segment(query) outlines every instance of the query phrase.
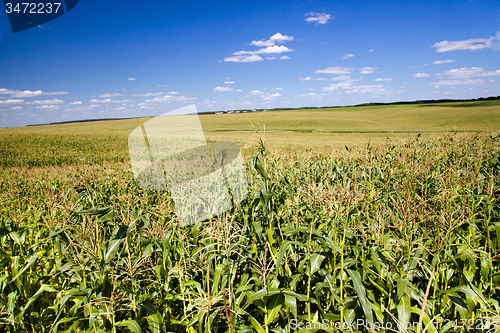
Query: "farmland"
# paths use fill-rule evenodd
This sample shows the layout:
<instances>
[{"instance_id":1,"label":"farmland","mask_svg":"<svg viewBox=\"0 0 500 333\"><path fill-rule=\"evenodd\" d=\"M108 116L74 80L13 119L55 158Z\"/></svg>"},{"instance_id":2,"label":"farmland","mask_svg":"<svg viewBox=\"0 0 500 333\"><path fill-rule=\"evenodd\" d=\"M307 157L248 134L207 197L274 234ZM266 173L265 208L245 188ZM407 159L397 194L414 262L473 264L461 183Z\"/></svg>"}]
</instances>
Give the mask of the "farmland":
<instances>
[{"instance_id":1,"label":"farmland","mask_svg":"<svg viewBox=\"0 0 500 333\"><path fill-rule=\"evenodd\" d=\"M436 104L379 106L265 112L216 115L201 115L200 119L207 140L235 142L244 148L242 152L247 159L255 153L255 149L245 147L254 144L255 132L249 123L248 119L260 130L268 148L283 150L303 151L312 150L328 152L342 150L346 146L363 146L369 142L373 145L383 144L388 140L404 140L414 138L420 133L422 138L431 138L446 133L464 133L480 131L493 131L500 128L500 101L479 101ZM0 147L0 165L9 166L34 166L77 163L83 160L92 163L99 163L103 161L124 162L128 160L127 136L135 128L151 118L136 118L134 119L75 123L17 128L8 128L0 129L0 133L3 143Z\"/></svg>"},{"instance_id":2,"label":"farmland","mask_svg":"<svg viewBox=\"0 0 500 333\"><path fill-rule=\"evenodd\" d=\"M127 135L149 118L0 129L0 233L2 274L0 278L0 332L289 332L300 326L304 332L327 331L375 331L376 324L385 323L386 332L499 331L500 325L500 105L498 101L420 105L376 106L199 116L206 136L209 141L231 141L240 145L249 169L249 196L231 211L187 227L180 227L169 191L144 190L135 185L128 158Z\"/></svg>"}]
</instances>

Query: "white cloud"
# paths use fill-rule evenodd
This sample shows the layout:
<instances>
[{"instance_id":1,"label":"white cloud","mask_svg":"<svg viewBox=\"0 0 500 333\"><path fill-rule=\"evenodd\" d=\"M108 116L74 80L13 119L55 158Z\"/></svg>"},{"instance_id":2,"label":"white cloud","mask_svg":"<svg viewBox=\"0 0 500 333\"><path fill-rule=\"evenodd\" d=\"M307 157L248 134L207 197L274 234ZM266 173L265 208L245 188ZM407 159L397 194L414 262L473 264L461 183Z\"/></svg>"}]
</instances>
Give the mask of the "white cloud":
<instances>
[{"instance_id":1,"label":"white cloud","mask_svg":"<svg viewBox=\"0 0 500 333\"><path fill-rule=\"evenodd\" d=\"M224 84L233 84L236 82L232 81L225 81Z\"/></svg>"},{"instance_id":2,"label":"white cloud","mask_svg":"<svg viewBox=\"0 0 500 333\"><path fill-rule=\"evenodd\" d=\"M278 32L267 40L253 41L249 44L253 46L264 47L255 51L247 51L245 50L234 52L231 57L227 57L222 60L229 62L252 62L261 61L264 59L258 55L261 54L280 54L286 52L290 52L294 51L294 50L282 45L275 45L278 43L283 43L286 41L290 41L294 39L294 36L289 36L283 35ZM266 58L272 60L278 59L274 56L270 56ZM288 59L290 58L282 56L281 60Z\"/></svg>"},{"instance_id":3,"label":"white cloud","mask_svg":"<svg viewBox=\"0 0 500 333\"><path fill-rule=\"evenodd\" d=\"M457 60L453 60L449 59L450 60L442 60L434 61L433 64L441 64L452 63L456 61Z\"/></svg>"},{"instance_id":4,"label":"white cloud","mask_svg":"<svg viewBox=\"0 0 500 333\"><path fill-rule=\"evenodd\" d=\"M128 78L129 81L134 81L137 79L133 78Z\"/></svg>"},{"instance_id":5,"label":"white cloud","mask_svg":"<svg viewBox=\"0 0 500 333\"><path fill-rule=\"evenodd\" d=\"M301 78L299 78L299 80L304 81L308 81L312 80L317 81L325 81L329 80L336 81L340 81L351 80L351 79L350 75L339 75L341 76L337 76L330 79L324 78L316 78L312 79L311 77Z\"/></svg>"},{"instance_id":6,"label":"white cloud","mask_svg":"<svg viewBox=\"0 0 500 333\"><path fill-rule=\"evenodd\" d=\"M115 93L109 94L111 93L104 93L106 94L102 94L97 97L106 98L119 96L123 96L123 95L119 93Z\"/></svg>"},{"instance_id":7,"label":"white cloud","mask_svg":"<svg viewBox=\"0 0 500 333\"><path fill-rule=\"evenodd\" d=\"M20 99L10 99L6 100L0 100L0 105L5 104L15 104L24 103L24 100Z\"/></svg>"},{"instance_id":8,"label":"white cloud","mask_svg":"<svg viewBox=\"0 0 500 333\"><path fill-rule=\"evenodd\" d=\"M278 46L279 45L272 45L274 46L269 46L265 48L257 50L258 51L239 51L232 54L236 56L248 54L250 55L255 54L278 54L286 52L290 52L294 51L294 50L282 45Z\"/></svg>"},{"instance_id":9,"label":"white cloud","mask_svg":"<svg viewBox=\"0 0 500 333\"><path fill-rule=\"evenodd\" d=\"M270 41L277 42L291 41L295 38L293 36L289 36L283 35L278 32L276 34L270 37Z\"/></svg>"},{"instance_id":10,"label":"white cloud","mask_svg":"<svg viewBox=\"0 0 500 333\"><path fill-rule=\"evenodd\" d=\"M351 79L350 75L342 75L338 76L331 78L332 81L342 81L349 80Z\"/></svg>"},{"instance_id":11,"label":"white cloud","mask_svg":"<svg viewBox=\"0 0 500 333\"><path fill-rule=\"evenodd\" d=\"M117 107L116 110L124 110L127 108L123 107Z\"/></svg>"},{"instance_id":12,"label":"white cloud","mask_svg":"<svg viewBox=\"0 0 500 333\"><path fill-rule=\"evenodd\" d=\"M274 89L276 90L283 90L285 89L281 87L277 87L277 88Z\"/></svg>"},{"instance_id":13,"label":"white cloud","mask_svg":"<svg viewBox=\"0 0 500 333\"><path fill-rule=\"evenodd\" d=\"M314 73L334 74L338 75L345 74L350 74L354 69L355 68L347 67L342 67L338 66L340 67L330 67L323 70L318 70Z\"/></svg>"},{"instance_id":14,"label":"white cloud","mask_svg":"<svg viewBox=\"0 0 500 333\"><path fill-rule=\"evenodd\" d=\"M495 36L492 36L488 38L477 38L465 40L457 41L444 41L436 43L431 46L436 48L436 52L445 52L461 50L466 50L475 51L488 48L491 48L498 51L498 42L500 39L500 32L497 32Z\"/></svg>"},{"instance_id":15,"label":"white cloud","mask_svg":"<svg viewBox=\"0 0 500 333\"><path fill-rule=\"evenodd\" d=\"M58 105L40 105L42 106L38 106L35 108L40 109L59 109L60 106Z\"/></svg>"},{"instance_id":16,"label":"white cloud","mask_svg":"<svg viewBox=\"0 0 500 333\"><path fill-rule=\"evenodd\" d=\"M378 67L364 67L359 69L361 74L370 74L374 72L377 68Z\"/></svg>"},{"instance_id":17,"label":"white cloud","mask_svg":"<svg viewBox=\"0 0 500 333\"><path fill-rule=\"evenodd\" d=\"M129 100L112 100L108 98L109 99L101 100L93 99L88 102L95 103L126 103L131 101Z\"/></svg>"},{"instance_id":18,"label":"white cloud","mask_svg":"<svg viewBox=\"0 0 500 333\"><path fill-rule=\"evenodd\" d=\"M28 98L46 95L64 95L69 93L64 91L54 92L44 92L40 90L34 91L24 90L26 91L17 90L13 90L2 88L0 88L0 94L12 95L9 97L16 98Z\"/></svg>"},{"instance_id":19,"label":"white cloud","mask_svg":"<svg viewBox=\"0 0 500 333\"><path fill-rule=\"evenodd\" d=\"M423 73L416 73L418 74L414 74L413 77L421 78L424 77L429 77L430 75L431 74Z\"/></svg>"},{"instance_id":20,"label":"white cloud","mask_svg":"<svg viewBox=\"0 0 500 333\"><path fill-rule=\"evenodd\" d=\"M381 78L379 78L375 79L376 82L391 81L393 80L390 78L383 78L385 79Z\"/></svg>"},{"instance_id":21,"label":"white cloud","mask_svg":"<svg viewBox=\"0 0 500 333\"><path fill-rule=\"evenodd\" d=\"M269 93L264 93L258 90L254 90L250 92L251 97L252 96L256 96L260 97L264 100L271 100L277 97L281 97L282 95L278 93L271 94Z\"/></svg>"},{"instance_id":22,"label":"white cloud","mask_svg":"<svg viewBox=\"0 0 500 333\"><path fill-rule=\"evenodd\" d=\"M146 100L145 103L168 103L176 101L192 101L197 99L193 97L180 96L166 95L162 97L155 97L154 99L150 100Z\"/></svg>"},{"instance_id":23,"label":"white cloud","mask_svg":"<svg viewBox=\"0 0 500 333\"><path fill-rule=\"evenodd\" d=\"M324 87L323 86L322 91L328 92L326 91L332 91L336 90L340 88L344 89L348 89L352 87L352 81L345 81L338 83L329 85L329 86Z\"/></svg>"},{"instance_id":24,"label":"white cloud","mask_svg":"<svg viewBox=\"0 0 500 333\"><path fill-rule=\"evenodd\" d=\"M439 73L435 75L438 77L446 77L446 79L429 83L432 85L438 86L443 85L481 85L486 83L486 81L482 79L474 79L474 77L483 77L500 76L500 70L494 71L487 71L480 67L472 67L470 68L461 68L449 70L444 73Z\"/></svg>"},{"instance_id":25,"label":"white cloud","mask_svg":"<svg viewBox=\"0 0 500 333\"><path fill-rule=\"evenodd\" d=\"M325 24L332 18L330 14L322 13L310 12L304 15L309 16L304 20L307 22L316 22L316 24Z\"/></svg>"},{"instance_id":26,"label":"white cloud","mask_svg":"<svg viewBox=\"0 0 500 333\"><path fill-rule=\"evenodd\" d=\"M15 110L22 109L22 107L18 106L16 106L11 108L13 109L11 110Z\"/></svg>"},{"instance_id":27,"label":"white cloud","mask_svg":"<svg viewBox=\"0 0 500 333\"><path fill-rule=\"evenodd\" d=\"M303 94L294 96L294 98L307 97L313 97L318 96L314 93L311 93L307 94Z\"/></svg>"},{"instance_id":28,"label":"white cloud","mask_svg":"<svg viewBox=\"0 0 500 333\"><path fill-rule=\"evenodd\" d=\"M282 43L286 41L291 41L295 38L292 36L281 35L279 32L269 38L269 40L252 41L250 44L256 46L261 47L265 46L265 47L274 45L277 43Z\"/></svg>"},{"instance_id":29,"label":"white cloud","mask_svg":"<svg viewBox=\"0 0 500 333\"><path fill-rule=\"evenodd\" d=\"M334 91L338 89L344 89L346 93L360 93L383 94L391 94L392 92L386 90L383 84L367 85L353 85L354 80L349 80L347 81L340 82L336 84L332 84L323 88L322 87L322 91L328 92L330 91Z\"/></svg>"},{"instance_id":30,"label":"white cloud","mask_svg":"<svg viewBox=\"0 0 500 333\"><path fill-rule=\"evenodd\" d=\"M370 48L369 52L373 52L375 50L371 49Z\"/></svg>"},{"instance_id":31,"label":"white cloud","mask_svg":"<svg viewBox=\"0 0 500 333\"><path fill-rule=\"evenodd\" d=\"M365 85L355 86L348 88L351 90L346 90L346 93L373 93L380 94L385 93L387 92L384 86L380 84L376 85Z\"/></svg>"},{"instance_id":32,"label":"white cloud","mask_svg":"<svg viewBox=\"0 0 500 333\"><path fill-rule=\"evenodd\" d=\"M476 76L482 76L480 77L491 76L496 76L500 75L500 70L494 71L487 71L485 70L481 67L472 67L470 68L462 68L449 70L442 74L440 73L436 74L436 76L447 76L451 78L472 78Z\"/></svg>"},{"instance_id":33,"label":"white cloud","mask_svg":"<svg viewBox=\"0 0 500 333\"><path fill-rule=\"evenodd\" d=\"M138 94L134 94L134 96L148 97L155 96L163 95L163 93L162 92L158 92L156 93L152 93ZM102 97L104 96L99 96Z\"/></svg>"},{"instance_id":34,"label":"white cloud","mask_svg":"<svg viewBox=\"0 0 500 333\"><path fill-rule=\"evenodd\" d=\"M282 95L278 93L271 94L267 93L266 92L264 99L269 99L277 97L281 97Z\"/></svg>"},{"instance_id":35,"label":"white cloud","mask_svg":"<svg viewBox=\"0 0 500 333\"><path fill-rule=\"evenodd\" d=\"M280 60L286 60L291 58L285 55L284 55L280 57Z\"/></svg>"},{"instance_id":36,"label":"white cloud","mask_svg":"<svg viewBox=\"0 0 500 333\"><path fill-rule=\"evenodd\" d=\"M442 80L434 82L428 83L431 85L437 86L444 85L481 85L485 83L486 82L482 79L455 79L451 80Z\"/></svg>"},{"instance_id":37,"label":"white cloud","mask_svg":"<svg viewBox=\"0 0 500 333\"><path fill-rule=\"evenodd\" d=\"M238 92L242 92L242 90L240 89L235 90Z\"/></svg>"},{"instance_id":38,"label":"white cloud","mask_svg":"<svg viewBox=\"0 0 500 333\"><path fill-rule=\"evenodd\" d=\"M328 92L329 91L333 91L340 88L338 86L337 84L332 84L332 85L325 87L322 88L322 91Z\"/></svg>"},{"instance_id":39,"label":"white cloud","mask_svg":"<svg viewBox=\"0 0 500 333\"><path fill-rule=\"evenodd\" d=\"M477 38L475 39L471 39L460 41L447 41L447 40L440 42L436 43L431 46L437 48L435 52L444 52L460 50L469 50L473 51L483 49L487 47L486 45L487 39L481 38Z\"/></svg>"},{"instance_id":40,"label":"white cloud","mask_svg":"<svg viewBox=\"0 0 500 333\"><path fill-rule=\"evenodd\" d=\"M213 89L214 94L215 93L226 92L232 92L233 90L233 88L229 87L217 87Z\"/></svg>"},{"instance_id":41,"label":"white cloud","mask_svg":"<svg viewBox=\"0 0 500 333\"><path fill-rule=\"evenodd\" d=\"M259 41L253 41L249 44L252 45L260 47L269 46L275 45L275 42L270 40L263 40Z\"/></svg>"},{"instance_id":42,"label":"white cloud","mask_svg":"<svg viewBox=\"0 0 500 333\"><path fill-rule=\"evenodd\" d=\"M51 100L47 100L33 101L25 103L27 104L37 104L41 105L58 104L62 104L65 102L62 100L57 99L53 99Z\"/></svg>"},{"instance_id":43,"label":"white cloud","mask_svg":"<svg viewBox=\"0 0 500 333\"><path fill-rule=\"evenodd\" d=\"M76 101L69 104L74 105L79 105L83 103L80 101Z\"/></svg>"},{"instance_id":44,"label":"white cloud","mask_svg":"<svg viewBox=\"0 0 500 333\"><path fill-rule=\"evenodd\" d=\"M223 59L226 62L250 62L263 61L263 58L257 55L236 55L238 56L227 57Z\"/></svg>"},{"instance_id":45,"label":"white cloud","mask_svg":"<svg viewBox=\"0 0 500 333\"><path fill-rule=\"evenodd\" d=\"M352 54L346 53L345 55L341 57L342 59L346 60L355 56Z\"/></svg>"}]
</instances>

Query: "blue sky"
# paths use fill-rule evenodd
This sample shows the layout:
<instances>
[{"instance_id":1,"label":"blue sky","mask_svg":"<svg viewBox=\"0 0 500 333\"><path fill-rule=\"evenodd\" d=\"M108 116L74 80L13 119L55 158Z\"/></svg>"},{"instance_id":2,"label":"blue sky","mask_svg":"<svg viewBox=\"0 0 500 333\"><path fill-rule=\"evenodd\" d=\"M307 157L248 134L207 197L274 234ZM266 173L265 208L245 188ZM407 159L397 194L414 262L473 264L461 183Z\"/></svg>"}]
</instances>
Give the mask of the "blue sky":
<instances>
[{"instance_id":1,"label":"blue sky","mask_svg":"<svg viewBox=\"0 0 500 333\"><path fill-rule=\"evenodd\" d=\"M494 1L269 1L105 1L82 0L70 12L41 26L13 34L2 3L0 13L0 128L78 119L153 116L190 104L196 104L198 111L286 107L349 105L370 102L447 98L464 99L500 95L500 1Z\"/></svg>"}]
</instances>

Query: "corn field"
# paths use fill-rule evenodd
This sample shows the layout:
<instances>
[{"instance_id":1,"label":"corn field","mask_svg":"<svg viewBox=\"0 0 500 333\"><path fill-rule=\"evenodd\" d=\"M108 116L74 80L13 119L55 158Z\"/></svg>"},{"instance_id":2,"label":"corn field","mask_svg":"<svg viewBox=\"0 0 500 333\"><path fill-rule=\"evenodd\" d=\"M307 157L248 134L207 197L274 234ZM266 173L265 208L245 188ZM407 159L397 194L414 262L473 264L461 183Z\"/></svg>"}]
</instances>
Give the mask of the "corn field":
<instances>
[{"instance_id":1,"label":"corn field","mask_svg":"<svg viewBox=\"0 0 500 333\"><path fill-rule=\"evenodd\" d=\"M0 169L0 249L1 253L0 298L0 332L260 332L447 332L500 332L500 134L474 133L387 143L376 147L347 148L340 153L269 150L262 144L248 161L249 196L231 211L193 225L180 227L169 191L145 190L137 187L128 162L112 156L97 163L69 159L64 163L24 165L20 153L18 165L3 165Z\"/></svg>"}]
</instances>

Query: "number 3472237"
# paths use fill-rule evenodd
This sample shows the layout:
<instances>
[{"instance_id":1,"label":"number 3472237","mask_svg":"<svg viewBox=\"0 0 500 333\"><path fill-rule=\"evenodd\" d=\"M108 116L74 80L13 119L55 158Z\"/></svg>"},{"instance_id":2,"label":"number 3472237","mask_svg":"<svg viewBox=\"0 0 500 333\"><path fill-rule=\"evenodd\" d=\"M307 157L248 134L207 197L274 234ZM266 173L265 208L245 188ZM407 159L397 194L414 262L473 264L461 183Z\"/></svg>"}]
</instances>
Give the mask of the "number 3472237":
<instances>
[{"instance_id":1,"label":"number 3472237","mask_svg":"<svg viewBox=\"0 0 500 333\"><path fill-rule=\"evenodd\" d=\"M48 14L55 13L57 14L61 7L61 3L18 3L14 5L11 3L6 3L6 12L9 14L13 13L24 14Z\"/></svg>"}]
</instances>

